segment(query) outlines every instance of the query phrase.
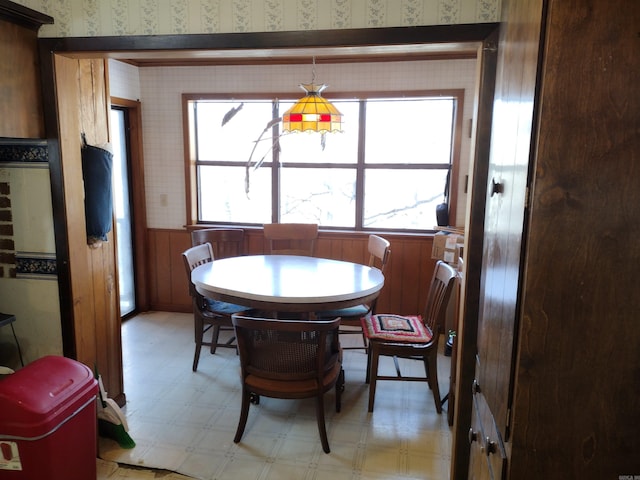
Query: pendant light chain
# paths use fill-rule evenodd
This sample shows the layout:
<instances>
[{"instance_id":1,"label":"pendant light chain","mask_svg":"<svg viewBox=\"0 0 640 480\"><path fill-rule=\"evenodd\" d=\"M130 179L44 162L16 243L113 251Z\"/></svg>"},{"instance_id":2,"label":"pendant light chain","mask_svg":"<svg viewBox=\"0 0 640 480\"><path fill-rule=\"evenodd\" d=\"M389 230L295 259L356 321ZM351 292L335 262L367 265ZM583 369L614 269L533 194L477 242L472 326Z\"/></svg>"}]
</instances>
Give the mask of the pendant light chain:
<instances>
[{"instance_id":1,"label":"pendant light chain","mask_svg":"<svg viewBox=\"0 0 640 480\"><path fill-rule=\"evenodd\" d=\"M315 84L316 76L316 67L315 56L313 56L312 59L312 77L311 84Z\"/></svg>"}]
</instances>

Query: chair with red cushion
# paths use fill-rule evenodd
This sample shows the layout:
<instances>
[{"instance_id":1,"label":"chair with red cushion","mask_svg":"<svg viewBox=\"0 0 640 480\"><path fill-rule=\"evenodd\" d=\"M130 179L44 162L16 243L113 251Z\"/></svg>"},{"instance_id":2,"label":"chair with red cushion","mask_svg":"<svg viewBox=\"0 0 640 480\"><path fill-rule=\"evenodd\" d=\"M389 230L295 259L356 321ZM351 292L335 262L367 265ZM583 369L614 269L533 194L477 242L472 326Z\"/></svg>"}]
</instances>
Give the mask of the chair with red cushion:
<instances>
[{"instance_id":1,"label":"chair with red cushion","mask_svg":"<svg viewBox=\"0 0 640 480\"><path fill-rule=\"evenodd\" d=\"M377 297L370 304L362 304L351 307L335 310L316 312L316 318L320 319L341 317L341 334L360 334L363 338L363 346L343 347L343 349L367 349L367 341L361 326L361 319L375 313L377 301ZM391 254L390 242L382 237L371 234L368 239L368 247L369 259L368 266L378 268L383 274Z\"/></svg>"},{"instance_id":2,"label":"chair with red cushion","mask_svg":"<svg viewBox=\"0 0 640 480\"><path fill-rule=\"evenodd\" d=\"M456 275L456 270L444 262L438 260L432 279L423 315L407 316L388 314L378 314L362 319L362 327L369 343L366 382L369 383L369 396L368 411L373 412L377 380L414 381L427 382L432 391L437 412L442 413L442 402L439 390L437 372L437 359L439 338L444 322ZM422 377L401 375L398 358L403 358L423 361L426 375ZM396 376L382 375L378 374L379 360L381 356L393 357L396 370Z\"/></svg>"}]
</instances>

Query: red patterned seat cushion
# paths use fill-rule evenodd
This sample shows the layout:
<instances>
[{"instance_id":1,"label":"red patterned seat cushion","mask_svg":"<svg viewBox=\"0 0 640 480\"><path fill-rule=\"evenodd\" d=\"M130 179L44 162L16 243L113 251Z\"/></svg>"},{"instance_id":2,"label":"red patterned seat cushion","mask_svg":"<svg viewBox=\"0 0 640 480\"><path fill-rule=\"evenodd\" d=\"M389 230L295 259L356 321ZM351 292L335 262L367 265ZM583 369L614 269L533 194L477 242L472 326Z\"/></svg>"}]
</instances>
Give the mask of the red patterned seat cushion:
<instances>
[{"instance_id":1,"label":"red patterned seat cushion","mask_svg":"<svg viewBox=\"0 0 640 480\"><path fill-rule=\"evenodd\" d=\"M370 317L361 319L363 330L367 338L373 340L385 340L397 342L416 343L427 343L431 341L433 335L430 329L423 324L421 316L403 316L391 314L377 314Z\"/></svg>"}]
</instances>

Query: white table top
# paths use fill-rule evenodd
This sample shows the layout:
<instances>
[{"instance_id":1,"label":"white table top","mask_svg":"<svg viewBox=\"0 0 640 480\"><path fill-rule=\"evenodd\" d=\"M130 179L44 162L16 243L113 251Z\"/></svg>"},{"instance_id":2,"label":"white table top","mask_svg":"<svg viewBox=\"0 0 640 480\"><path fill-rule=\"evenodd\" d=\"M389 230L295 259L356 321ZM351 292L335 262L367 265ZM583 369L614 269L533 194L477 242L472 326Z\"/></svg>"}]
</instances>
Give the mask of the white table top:
<instances>
[{"instance_id":1,"label":"white table top","mask_svg":"<svg viewBox=\"0 0 640 480\"><path fill-rule=\"evenodd\" d=\"M384 284L384 276L378 269L355 263L312 257L285 255L253 255L222 259L199 266L194 269L191 276L197 290L204 296L258 308L273 309L281 311L314 311L329 310L351 306L370 301L378 295Z\"/></svg>"}]
</instances>

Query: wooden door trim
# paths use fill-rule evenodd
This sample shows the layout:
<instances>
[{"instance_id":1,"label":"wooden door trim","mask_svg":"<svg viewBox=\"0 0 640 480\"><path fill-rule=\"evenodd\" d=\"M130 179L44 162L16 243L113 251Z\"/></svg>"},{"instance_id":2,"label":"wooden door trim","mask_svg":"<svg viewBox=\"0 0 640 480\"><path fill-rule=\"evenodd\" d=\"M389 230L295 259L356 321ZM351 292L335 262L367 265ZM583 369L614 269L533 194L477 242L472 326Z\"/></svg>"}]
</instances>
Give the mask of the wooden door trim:
<instances>
[{"instance_id":1,"label":"wooden door trim","mask_svg":"<svg viewBox=\"0 0 640 480\"><path fill-rule=\"evenodd\" d=\"M460 480L468 478L470 451L468 437L473 408L473 397L471 387L475 375L478 320L480 305L485 209L486 202L493 105L496 78L497 54L499 32L497 28L483 43L479 58L480 70L479 93L474 153L472 157L470 199L465 229L464 268L464 280L461 290L461 317L459 321L462 326L457 335L458 349L458 358L456 364L456 386L452 452L451 463L451 480Z\"/></svg>"},{"instance_id":2,"label":"wooden door trim","mask_svg":"<svg viewBox=\"0 0 640 480\"><path fill-rule=\"evenodd\" d=\"M130 157L131 169L130 173L131 205L133 221L134 247L135 251L134 264L136 307L137 311L145 311L149 309L148 272L148 261L146 244L148 244L146 214L146 197L144 177L144 163L142 129L142 107L141 102L117 97L111 97L111 105L126 108L129 116L130 142Z\"/></svg>"}]
</instances>

